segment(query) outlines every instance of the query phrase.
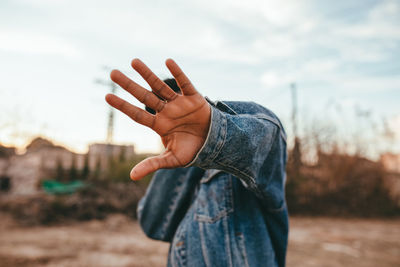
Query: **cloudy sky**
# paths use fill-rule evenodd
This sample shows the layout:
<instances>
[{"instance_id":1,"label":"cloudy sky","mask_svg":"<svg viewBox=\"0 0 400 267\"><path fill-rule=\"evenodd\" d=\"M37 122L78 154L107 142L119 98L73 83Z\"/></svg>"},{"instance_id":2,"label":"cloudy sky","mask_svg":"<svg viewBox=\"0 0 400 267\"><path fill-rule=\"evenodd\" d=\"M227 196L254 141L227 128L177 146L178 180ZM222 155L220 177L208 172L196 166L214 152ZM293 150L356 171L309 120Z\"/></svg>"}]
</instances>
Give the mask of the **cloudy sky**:
<instances>
[{"instance_id":1,"label":"cloudy sky","mask_svg":"<svg viewBox=\"0 0 400 267\"><path fill-rule=\"evenodd\" d=\"M41 0L1 0L0 8L0 142L11 145L23 146L35 135L44 135L77 151L85 151L88 143L105 141L108 109L103 97L109 90L109 86L96 83L96 78L108 82L110 69L118 68L140 83L145 84L130 68L131 59L139 57L163 78L170 77L164 62L167 57L175 58L201 93L214 100L248 100L257 102L270 108L281 117L290 134L291 128L290 118L291 110L290 83L297 83L300 129L315 119L334 123L346 129L355 125L374 135L370 128L387 126L400 139L400 1L322 1L210 0L155 1L117 0L113 1ZM139 151L156 151L161 147L157 136L147 129L132 122L120 114L116 114L114 140L118 143L134 143ZM399 140L390 148L400 152ZM120 90L118 95L131 99Z\"/></svg>"}]
</instances>

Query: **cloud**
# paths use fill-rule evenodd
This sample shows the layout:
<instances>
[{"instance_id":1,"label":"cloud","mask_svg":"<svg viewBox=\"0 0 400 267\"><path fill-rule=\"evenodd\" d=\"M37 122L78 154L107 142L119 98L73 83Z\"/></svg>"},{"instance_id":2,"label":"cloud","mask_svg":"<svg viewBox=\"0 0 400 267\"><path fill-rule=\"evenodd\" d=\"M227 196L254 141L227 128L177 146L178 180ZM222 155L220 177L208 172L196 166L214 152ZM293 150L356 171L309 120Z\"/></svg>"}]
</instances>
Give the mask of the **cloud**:
<instances>
[{"instance_id":1,"label":"cloud","mask_svg":"<svg viewBox=\"0 0 400 267\"><path fill-rule=\"evenodd\" d=\"M397 1L380 1L377 5L370 9L366 16L366 19L358 23L350 24L345 27L341 27L335 32L344 37L353 39L357 38L362 40L375 39L400 39L400 3Z\"/></svg>"},{"instance_id":2,"label":"cloud","mask_svg":"<svg viewBox=\"0 0 400 267\"><path fill-rule=\"evenodd\" d=\"M323 59L317 60L315 59L304 63L301 67L297 69L287 70L269 70L260 75L260 79L261 83L267 87L276 87L284 85L287 86L289 83L297 81L303 81L312 79L316 80L322 79L326 81L333 81L338 77L334 74L337 73L337 69L339 62L335 60L331 59ZM328 76L332 76L332 79L325 80ZM318 73L318 77L314 77L316 73Z\"/></svg>"},{"instance_id":3,"label":"cloud","mask_svg":"<svg viewBox=\"0 0 400 267\"><path fill-rule=\"evenodd\" d=\"M396 0L387 0L385 1L380 1L378 5L377 5L373 8L369 14L369 19L376 22L381 21L385 21L388 19L394 20L394 21L398 20L400 11L400 3ZM397 21L398 25L400 22L398 21Z\"/></svg>"},{"instance_id":4,"label":"cloud","mask_svg":"<svg viewBox=\"0 0 400 267\"><path fill-rule=\"evenodd\" d=\"M374 6L365 10L363 19L353 22L349 22L335 19L327 20L321 20L320 29L326 29L315 35L313 39L317 46L330 48L331 50L336 51L338 55L343 62L355 62L360 63L377 62L386 60L393 56L398 48L400 37L400 3L393 1L381 1ZM344 14L338 18L346 18L346 14ZM310 45L314 42L311 40Z\"/></svg>"},{"instance_id":5,"label":"cloud","mask_svg":"<svg viewBox=\"0 0 400 267\"><path fill-rule=\"evenodd\" d=\"M76 58L80 56L80 54L77 48L69 42L60 38L53 36L41 33L35 33L28 31L24 30L20 30L0 29L0 50L7 51L17 52L29 54L50 55L59 55L63 56L67 58Z\"/></svg>"},{"instance_id":6,"label":"cloud","mask_svg":"<svg viewBox=\"0 0 400 267\"><path fill-rule=\"evenodd\" d=\"M263 73L260 78L261 83L267 88L276 88L282 86L288 86L288 85L296 80L294 75L279 73L277 72L269 71L264 73Z\"/></svg>"}]
</instances>

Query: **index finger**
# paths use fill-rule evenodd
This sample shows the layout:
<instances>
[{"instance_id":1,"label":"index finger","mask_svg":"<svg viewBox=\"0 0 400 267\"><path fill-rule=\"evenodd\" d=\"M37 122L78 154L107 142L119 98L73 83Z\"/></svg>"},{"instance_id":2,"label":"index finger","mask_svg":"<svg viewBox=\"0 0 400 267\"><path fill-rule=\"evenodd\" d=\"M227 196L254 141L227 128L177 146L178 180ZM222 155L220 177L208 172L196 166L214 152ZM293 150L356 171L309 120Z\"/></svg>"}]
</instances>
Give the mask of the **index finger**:
<instances>
[{"instance_id":1,"label":"index finger","mask_svg":"<svg viewBox=\"0 0 400 267\"><path fill-rule=\"evenodd\" d=\"M156 117L147 112L129 103L115 95L111 94L107 94L106 97L106 101L113 107L119 110L125 114L138 123L153 129L155 123Z\"/></svg>"}]
</instances>

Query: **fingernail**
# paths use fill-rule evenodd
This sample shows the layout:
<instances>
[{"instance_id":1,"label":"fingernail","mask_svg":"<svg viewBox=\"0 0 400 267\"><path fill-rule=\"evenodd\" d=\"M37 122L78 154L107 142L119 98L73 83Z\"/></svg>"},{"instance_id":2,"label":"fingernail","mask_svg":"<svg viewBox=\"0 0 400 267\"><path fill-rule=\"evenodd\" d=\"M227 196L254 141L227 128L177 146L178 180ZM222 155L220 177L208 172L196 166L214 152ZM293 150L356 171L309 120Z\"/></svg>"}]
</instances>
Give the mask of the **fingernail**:
<instances>
[{"instance_id":1,"label":"fingernail","mask_svg":"<svg viewBox=\"0 0 400 267\"><path fill-rule=\"evenodd\" d=\"M136 180L135 173L135 172L133 169L130 173L130 177L132 180Z\"/></svg>"}]
</instances>

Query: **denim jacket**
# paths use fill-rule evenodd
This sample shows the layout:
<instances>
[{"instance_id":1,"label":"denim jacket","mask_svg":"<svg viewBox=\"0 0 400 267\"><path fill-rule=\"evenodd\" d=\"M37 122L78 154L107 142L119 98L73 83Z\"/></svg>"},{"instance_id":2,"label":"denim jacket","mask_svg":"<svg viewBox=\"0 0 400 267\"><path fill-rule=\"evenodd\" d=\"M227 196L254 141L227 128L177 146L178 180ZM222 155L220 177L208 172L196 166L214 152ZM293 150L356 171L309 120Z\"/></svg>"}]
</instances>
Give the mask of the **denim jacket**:
<instances>
[{"instance_id":1,"label":"denim jacket","mask_svg":"<svg viewBox=\"0 0 400 267\"><path fill-rule=\"evenodd\" d=\"M279 119L269 110L252 102L212 102L207 99L211 106L211 122L209 132L205 143L192 162L184 168L170 169L163 169L156 172L144 196L139 203L138 208L139 222L146 235L153 239L171 242L167 266L245 266L285 266L285 260L288 236L288 214L285 200L284 189L286 177L285 170L287 157L285 132Z\"/></svg>"}]
</instances>

